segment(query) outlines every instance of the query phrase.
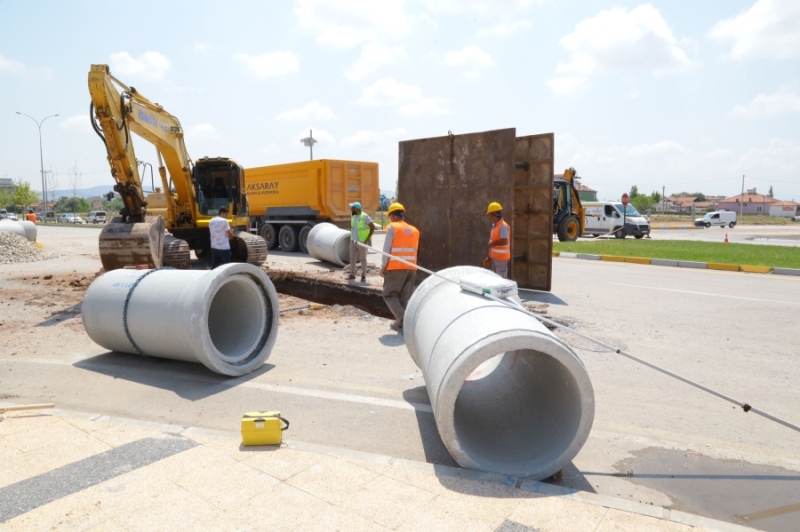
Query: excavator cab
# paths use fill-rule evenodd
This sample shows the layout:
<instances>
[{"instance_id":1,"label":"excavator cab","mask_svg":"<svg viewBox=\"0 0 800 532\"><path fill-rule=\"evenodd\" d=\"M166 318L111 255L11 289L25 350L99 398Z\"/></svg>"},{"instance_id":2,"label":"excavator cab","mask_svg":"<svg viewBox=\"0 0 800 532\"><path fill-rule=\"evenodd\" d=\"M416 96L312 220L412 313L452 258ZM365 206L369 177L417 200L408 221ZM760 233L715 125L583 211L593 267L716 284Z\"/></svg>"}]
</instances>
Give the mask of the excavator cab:
<instances>
[{"instance_id":1,"label":"excavator cab","mask_svg":"<svg viewBox=\"0 0 800 532\"><path fill-rule=\"evenodd\" d=\"M216 216L220 207L226 206L233 217L247 216L247 210L243 184L243 168L230 158L202 158L195 162L192 172L192 181L195 188L199 216Z\"/></svg>"}]
</instances>

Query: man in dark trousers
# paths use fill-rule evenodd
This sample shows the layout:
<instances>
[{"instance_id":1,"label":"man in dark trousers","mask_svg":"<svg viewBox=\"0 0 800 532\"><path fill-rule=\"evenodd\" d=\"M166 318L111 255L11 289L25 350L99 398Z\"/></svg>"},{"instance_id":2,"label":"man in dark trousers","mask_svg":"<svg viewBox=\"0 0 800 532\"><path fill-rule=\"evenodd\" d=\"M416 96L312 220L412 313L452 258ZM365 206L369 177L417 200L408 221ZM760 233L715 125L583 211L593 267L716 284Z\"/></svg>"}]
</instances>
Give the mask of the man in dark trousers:
<instances>
[{"instance_id":1,"label":"man in dark trousers","mask_svg":"<svg viewBox=\"0 0 800 532\"><path fill-rule=\"evenodd\" d=\"M384 256L380 273L384 278L383 290L382 295L388 307L397 320L389 326L398 332L402 331L405 311L414 289L420 233L417 229L404 221L405 210L402 204L394 203L389 207L388 212L391 222L387 227L383 251L408 262L409 264Z\"/></svg>"},{"instance_id":2,"label":"man in dark trousers","mask_svg":"<svg viewBox=\"0 0 800 532\"><path fill-rule=\"evenodd\" d=\"M231 255L230 240L234 238L234 233L227 220L228 208L223 206L219 208L218 215L209 221L209 225L211 252L211 269L215 269L218 266L231 262Z\"/></svg>"}]
</instances>

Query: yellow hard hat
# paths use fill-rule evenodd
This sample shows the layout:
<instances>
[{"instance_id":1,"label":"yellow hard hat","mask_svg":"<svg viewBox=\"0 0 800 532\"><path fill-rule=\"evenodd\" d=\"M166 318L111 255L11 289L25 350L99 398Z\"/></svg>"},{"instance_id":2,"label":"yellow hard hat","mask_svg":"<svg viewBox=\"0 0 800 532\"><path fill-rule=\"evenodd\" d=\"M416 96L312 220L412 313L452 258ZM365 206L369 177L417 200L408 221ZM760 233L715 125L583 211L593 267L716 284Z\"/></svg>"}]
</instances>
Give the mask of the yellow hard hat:
<instances>
[{"instance_id":1,"label":"yellow hard hat","mask_svg":"<svg viewBox=\"0 0 800 532\"><path fill-rule=\"evenodd\" d=\"M395 202L389 206L389 207L387 211L388 216L397 211L405 211L405 209L402 204Z\"/></svg>"},{"instance_id":2,"label":"yellow hard hat","mask_svg":"<svg viewBox=\"0 0 800 532\"><path fill-rule=\"evenodd\" d=\"M502 206L497 202L491 202L488 207L487 209L487 213L485 214L490 214L495 212L502 211Z\"/></svg>"}]
</instances>

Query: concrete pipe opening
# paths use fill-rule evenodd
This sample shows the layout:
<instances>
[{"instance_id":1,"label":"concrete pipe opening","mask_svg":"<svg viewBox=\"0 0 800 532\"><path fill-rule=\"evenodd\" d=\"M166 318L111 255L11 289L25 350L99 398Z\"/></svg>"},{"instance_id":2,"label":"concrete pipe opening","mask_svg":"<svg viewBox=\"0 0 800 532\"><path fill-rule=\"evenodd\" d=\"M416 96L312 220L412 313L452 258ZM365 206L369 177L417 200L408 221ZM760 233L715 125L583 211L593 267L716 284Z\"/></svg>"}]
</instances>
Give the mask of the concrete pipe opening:
<instances>
[{"instance_id":1,"label":"concrete pipe opening","mask_svg":"<svg viewBox=\"0 0 800 532\"><path fill-rule=\"evenodd\" d=\"M306 243L309 254L316 259L329 262L342 267L350 261L349 250L349 246L350 232L340 228L330 223L321 223L314 226L309 233Z\"/></svg>"},{"instance_id":2,"label":"concrete pipe opening","mask_svg":"<svg viewBox=\"0 0 800 532\"><path fill-rule=\"evenodd\" d=\"M201 363L213 371L224 375L239 376L255 371L268 358L277 336L279 309L278 295L270 280L262 270L250 264L232 263L210 271L164 269L160 270L141 270L119 269L108 272L96 279L88 289L82 305L83 324L88 335L98 344L112 351Z\"/></svg>"},{"instance_id":3,"label":"concrete pipe opening","mask_svg":"<svg viewBox=\"0 0 800 532\"><path fill-rule=\"evenodd\" d=\"M498 473L543 479L563 469L580 450L588 437L594 417L594 395L588 373L577 355L533 317L477 295L462 291L458 285L430 276L420 286L410 301L404 322L406 345L423 373L440 436L453 457L462 467ZM498 278L495 274L473 267L457 267L438 272L455 281L465 275L482 275L489 284Z\"/></svg>"},{"instance_id":4,"label":"concrete pipe opening","mask_svg":"<svg viewBox=\"0 0 800 532\"><path fill-rule=\"evenodd\" d=\"M266 302L256 283L247 277L238 276L227 278L212 297L207 318L209 337L222 358L231 364L243 360L258 345L264 334L264 325L268 312Z\"/></svg>"}]
</instances>

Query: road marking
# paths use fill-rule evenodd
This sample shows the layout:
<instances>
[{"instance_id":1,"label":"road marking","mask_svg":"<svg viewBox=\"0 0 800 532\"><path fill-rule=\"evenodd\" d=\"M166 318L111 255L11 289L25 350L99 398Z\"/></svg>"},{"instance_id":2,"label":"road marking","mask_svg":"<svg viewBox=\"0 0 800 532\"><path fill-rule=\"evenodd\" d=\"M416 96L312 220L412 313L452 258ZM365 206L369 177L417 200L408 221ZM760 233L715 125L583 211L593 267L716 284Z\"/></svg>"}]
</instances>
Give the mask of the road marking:
<instances>
[{"instance_id":1,"label":"road marking","mask_svg":"<svg viewBox=\"0 0 800 532\"><path fill-rule=\"evenodd\" d=\"M765 510L748 514L735 516L743 520L748 521L758 520L787 514L796 512L800 512L800 503L784 506Z\"/></svg>"},{"instance_id":2,"label":"road marking","mask_svg":"<svg viewBox=\"0 0 800 532\"><path fill-rule=\"evenodd\" d=\"M748 301L774 303L789 305L800 305L800 302L773 300L769 299L755 298L703 292L655 287L628 284L611 282L608 282L607 284L626 287L662 291L687 294L707 296Z\"/></svg>"},{"instance_id":3,"label":"road marking","mask_svg":"<svg viewBox=\"0 0 800 532\"><path fill-rule=\"evenodd\" d=\"M366 404L404 410L433 413L431 405L398 400L304 388L292 386L254 382L246 376L224 380L219 380L223 377L215 378L211 376L189 375L173 371L165 370L158 371L156 376L153 371L147 371L120 365L87 362L85 358L74 362L43 359L36 360L15 360L14 362L67 366L74 367L78 369L99 370L107 370L111 368L121 369L130 374L137 375L167 377L183 380L214 384L230 388L240 387L263 390L278 393L310 397L362 404Z\"/></svg>"}]
</instances>

